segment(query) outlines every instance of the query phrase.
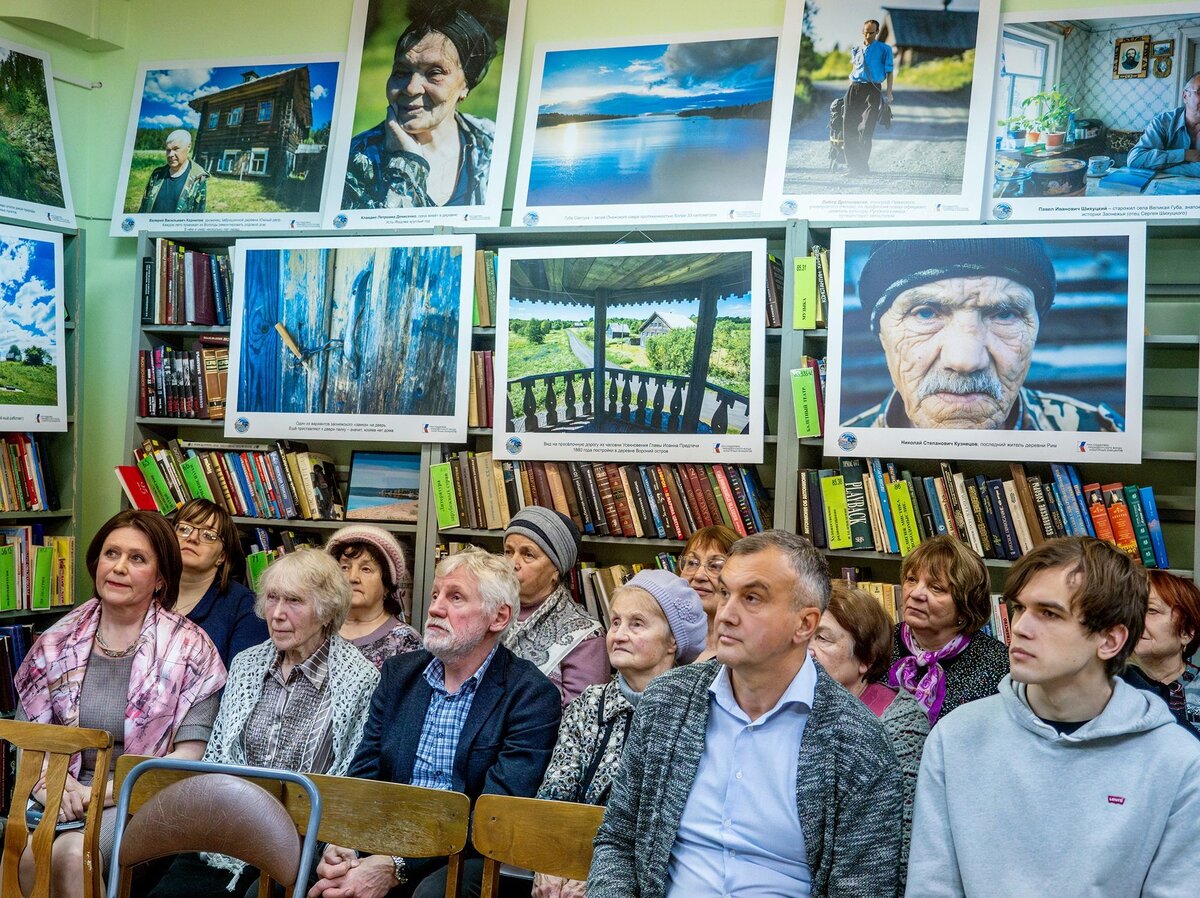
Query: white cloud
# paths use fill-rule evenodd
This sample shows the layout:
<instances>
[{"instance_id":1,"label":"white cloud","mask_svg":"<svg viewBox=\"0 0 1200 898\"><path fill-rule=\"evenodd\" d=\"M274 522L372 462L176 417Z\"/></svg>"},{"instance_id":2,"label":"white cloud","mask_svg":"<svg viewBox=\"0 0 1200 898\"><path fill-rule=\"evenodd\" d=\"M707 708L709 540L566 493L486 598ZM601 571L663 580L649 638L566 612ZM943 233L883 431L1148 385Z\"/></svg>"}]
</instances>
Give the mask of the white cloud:
<instances>
[{"instance_id":1,"label":"white cloud","mask_svg":"<svg viewBox=\"0 0 1200 898\"><path fill-rule=\"evenodd\" d=\"M53 329L55 306L54 302L38 301L53 297L54 291L49 288L39 279L34 279L25 283L19 288L8 309L8 316L15 324L28 328L34 328L43 333L52 333Z\"/></svg>"},{"instance_id":2,"label":"white cloud","mask_svg":"<svg viewBox=\"0 0 1200 898\"><path fill-rule=\"evenodd\" d=\"M145 117L139 119L139 125L143 127L180 127L184 124L183 120L180 116L172 114Z\"/></svg>"},{"instance_id":3,"label":"white cloud","mask_svg":"<svg viewBox=\"0 0 1200 898\"><path fill-rule=\"evenodd\" d=\"M210 81L214 70L210 68L198 69L175 69L151 72L147 74L144 91L145 95L157 100L173 104L177 104L183 96L192 97Z\"/></svg>"},{"instance_id":4,"label":"white cloud","mask_svg":"<svg viewBox=\"0 0 1200 898\"><path fill-rule=\"evenodd\" d=\"M311 88L311 99L314 101L318 100L328 95L328 90L324 85L316 84Z\"/></svg>"},{"instance_id":5,"label":"white cloud","mask_svg":"<svg viewBox=\"0 0 1200 898\"><path fill-rule=\"evenodd\" d=\"M29 246L22 241L5 246L0 243L0 285L18 282L23 280L28 270L31 255Z\"/></svg>"},{"instance_id":6,"label":"white cloud","mask_svg":"<svg viewBox=\"0 0 1200 898\"><path fill-rule=\"evenodd\" d=\"M643 61L634 61L622 70L628 73L638 73L652 71L660 68L654 64Z\"/></svg>"}]
</instances>

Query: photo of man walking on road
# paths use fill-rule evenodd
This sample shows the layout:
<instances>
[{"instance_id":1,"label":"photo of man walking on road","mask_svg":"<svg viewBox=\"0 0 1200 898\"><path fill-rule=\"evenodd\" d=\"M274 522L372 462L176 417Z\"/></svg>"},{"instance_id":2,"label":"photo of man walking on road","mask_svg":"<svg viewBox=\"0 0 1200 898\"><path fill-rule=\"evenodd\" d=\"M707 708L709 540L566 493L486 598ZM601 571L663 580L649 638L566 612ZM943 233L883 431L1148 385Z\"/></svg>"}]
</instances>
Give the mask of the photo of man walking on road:
<instances>
[{"instance_id":1,"label":"photo of man walking on road","mask_svg":"<svg viewBox=\"0 0 1200 898\"><path fill-rule=\"evenodd\" d=\"M852 176L870 175L869 162L874 132L882 114L884 103L893 103L893 53L891 47L877 40L881 25L876 19L867 19L862 25L862 42L850 48L851 61L850 84L845 97L844 116L844 136L847 167L845 174Z\"/></svg>"}]
</instances>

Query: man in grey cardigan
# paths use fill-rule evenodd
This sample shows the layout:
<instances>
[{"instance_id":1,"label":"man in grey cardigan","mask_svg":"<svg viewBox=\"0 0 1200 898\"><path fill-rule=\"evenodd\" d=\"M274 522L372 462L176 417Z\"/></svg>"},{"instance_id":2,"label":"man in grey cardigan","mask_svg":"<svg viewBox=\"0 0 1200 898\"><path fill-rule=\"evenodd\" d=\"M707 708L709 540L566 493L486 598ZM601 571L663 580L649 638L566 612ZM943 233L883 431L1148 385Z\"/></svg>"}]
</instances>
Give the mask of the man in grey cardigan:
<instances>
[{"instance_id":1,"label":"man in grey cardigan","mask_svg":"<svg viewBox=\"0 0 1200 898\"><path fill-rule=\"evenodd\" d=\"M599 834L588 882L588 898L652 898L773 894L838 898L891 898L897 891L901 816L901 782L895 755L873 713L834 681L809 656L807 648L831 594L825 559L804 538L775 529L735 542L720 576L721 599L715 622L719 642L715 661L678 668L654 680L640 702Z\"/></svg>"}]
</instances>

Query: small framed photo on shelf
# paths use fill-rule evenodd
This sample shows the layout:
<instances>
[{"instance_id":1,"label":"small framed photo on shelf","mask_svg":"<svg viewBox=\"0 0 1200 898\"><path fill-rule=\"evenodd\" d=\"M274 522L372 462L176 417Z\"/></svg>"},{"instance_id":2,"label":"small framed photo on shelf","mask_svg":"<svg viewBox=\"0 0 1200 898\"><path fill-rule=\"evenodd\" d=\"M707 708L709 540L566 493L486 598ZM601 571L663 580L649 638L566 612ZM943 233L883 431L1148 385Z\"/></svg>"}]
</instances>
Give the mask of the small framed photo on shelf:
<instances>
[{"instance_id":1,"label":"small framed photo on shelf","mask_svg":"<svg viewBox=\"0 0 1200 898\"><path fill-rule=\"evenodd\" d=\"M1150 35L1142 35L1115 39L1114 47L1113 78L1119 80L1135 78L1146 78L1148 70L1148 59L1150 55Z\"/></svg>"},{"instance_id":2,"label":"small framed photo on shelf","mask_svg":"<svg viewBox=\"0 0 1200 898\"><path fill-rule=\"evenodd\" d=\"M420 477L420 454L414 453L355 450L352 455L347 495L346 520L416 523L418 518Z\"/></svg>"},{"instance_id":3,"label":"small framed photo on shelf","mask_svg":"<svg viewBox=\"0 0 1200 898\"><path fill-rule=\"evenodd\" d=\"M1154 40L1152 48L1152 57L1168 57L1173 56L1175 49L1175 39Z\"/></svg>"}]
</instances>

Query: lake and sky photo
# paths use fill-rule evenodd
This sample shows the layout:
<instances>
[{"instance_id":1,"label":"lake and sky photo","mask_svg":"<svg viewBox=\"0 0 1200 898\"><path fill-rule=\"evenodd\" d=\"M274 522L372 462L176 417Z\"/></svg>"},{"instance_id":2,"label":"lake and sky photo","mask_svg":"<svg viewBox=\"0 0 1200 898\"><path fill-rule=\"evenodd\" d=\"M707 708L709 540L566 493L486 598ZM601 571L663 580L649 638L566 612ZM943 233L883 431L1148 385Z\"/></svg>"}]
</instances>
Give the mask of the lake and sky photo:
<instances>
[{"instance_id":1,"label":"lake and sky photo","mask_svg":"<svg viewBox=\"0 0 1200 898\"><path fill-rule=\"evenodd\" d=\"M727 40L717 39L617 47L553 50L545 53L527 196L528 206L605 205L751 201L761 199L764 183L777 43L775 36Z\"/></svg>"}]
</instances>

